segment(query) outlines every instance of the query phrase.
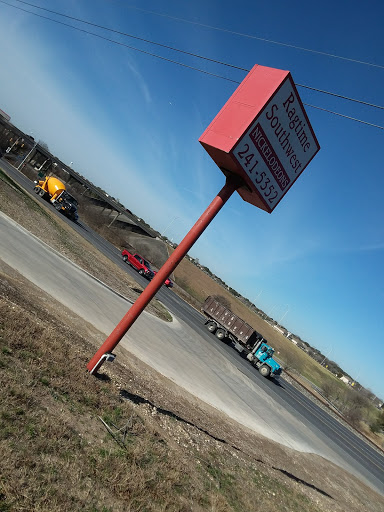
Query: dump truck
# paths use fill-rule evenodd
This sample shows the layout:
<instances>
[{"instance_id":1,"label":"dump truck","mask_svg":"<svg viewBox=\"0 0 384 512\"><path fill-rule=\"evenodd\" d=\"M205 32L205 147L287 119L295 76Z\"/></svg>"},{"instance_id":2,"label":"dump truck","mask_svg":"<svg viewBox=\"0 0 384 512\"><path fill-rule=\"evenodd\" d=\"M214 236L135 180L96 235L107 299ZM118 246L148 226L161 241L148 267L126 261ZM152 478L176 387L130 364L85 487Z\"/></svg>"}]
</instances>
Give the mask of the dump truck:
<instances>
[{"instance_id":1,"label":"dump truck","mask_svg":"<svg viewBox=\"0 0 384 512\"><path fill-rule=\"evenodd\" d=\"M58 179L52 176L46 176L44 180L34 182L35 184L34 191L40 196L50 201L56 209L68 217L72 220L77 221L78 219L78 214L77 210L78 204L75 198L68 193L64 184Z\"/></svg>"},{"instance_id":2,"label":"dump truck","mask_svg":"<svg viewBox=\"0 0 384 512\"><path fill-rule=\"evenodd\" d=\"M235 349L248 359L259 371L264 377L271 377L278 378L282 371L281 367L273 358L274 350L263 337L263 336L252 327L213 297L209 296L205 301L201 309L207 319L205 323L207 329L219 339L223 341L228 341L232 343Z\"/></svg>"}]
</instances>

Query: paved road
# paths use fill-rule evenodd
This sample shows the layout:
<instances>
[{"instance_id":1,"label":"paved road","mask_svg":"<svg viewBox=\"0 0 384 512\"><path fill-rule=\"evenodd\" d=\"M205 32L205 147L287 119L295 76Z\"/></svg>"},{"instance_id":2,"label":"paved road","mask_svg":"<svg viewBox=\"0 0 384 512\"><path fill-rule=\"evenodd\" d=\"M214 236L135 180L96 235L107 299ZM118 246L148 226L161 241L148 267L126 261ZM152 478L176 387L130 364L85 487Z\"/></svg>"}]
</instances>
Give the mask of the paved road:
<instances>
[{"instance_id":1,"label":"paved road","mask_svg":"<svg viewBox=\"0 0 384 512\"><path fill-rule=\"evenodd\" d=\"M295 449L319 454L349 470L384 495L384 457L282 379L279 385L261 377L252 366L230 347L220 342L204 328L203 316L183 302L170 290L164 288L158 292L158 298L164 302L175 317L173 324L166 324L145 314L129 332L124 341L124 346L172 380L208 403L216 407L238 421L275 441ZM68 262L2 216L0 216L0 257L38 285L106 334L110 332L129 307L125 301L74 267ZM107 242L91 231L87 226L77 225L76 229L114 261L129 272L145 286L146 281L122 261L119 252ZM41 275L32 265L31 250L35 251L35 260L43 258L48 268L61 268L61 280L56 283L43 282ZM71 283L70 290L76 290L76 297L64 297L62 281ZM31 182L20 174L17 181L26 188L32 190ZM28 243L29 257L23 256L22 248Z\"/></svg>"}]
</instances>

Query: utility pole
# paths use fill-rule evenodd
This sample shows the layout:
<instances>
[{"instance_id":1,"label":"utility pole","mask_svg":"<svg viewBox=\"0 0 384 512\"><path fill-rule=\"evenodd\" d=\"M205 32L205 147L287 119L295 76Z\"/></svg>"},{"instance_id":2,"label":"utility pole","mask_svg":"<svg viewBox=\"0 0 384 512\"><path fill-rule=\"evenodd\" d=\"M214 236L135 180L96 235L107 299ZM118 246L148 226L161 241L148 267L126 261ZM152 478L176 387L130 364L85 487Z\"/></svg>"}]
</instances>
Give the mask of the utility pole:
<instances>
[{"instance_id":1,"label":"utility pole","mask_svg":"<svg viewBox=\"0 0 384 512\"><path fill-rule=\"evenodd\" d=\"M324 362L327 358L328 360L328 357L331 353L333 349L333 347L331 347L330 351L328 353L324 358L322 362L319 364L323 365Z\"/></svg>"}]
</instances>

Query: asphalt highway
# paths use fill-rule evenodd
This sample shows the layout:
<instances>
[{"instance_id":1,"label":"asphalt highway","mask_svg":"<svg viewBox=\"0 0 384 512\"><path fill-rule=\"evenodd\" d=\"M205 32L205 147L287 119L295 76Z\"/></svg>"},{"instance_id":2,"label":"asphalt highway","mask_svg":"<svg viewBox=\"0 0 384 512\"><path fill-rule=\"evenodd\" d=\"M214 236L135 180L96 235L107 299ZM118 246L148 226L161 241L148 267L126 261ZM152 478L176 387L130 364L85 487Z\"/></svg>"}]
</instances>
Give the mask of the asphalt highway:
<instances>
[{"instance_id":1,"label":"asphalt highway","mask_svg":"<svg viewBox=\"0 0 384 512\"><path fill-rule=\"evenodd\" d=\"M189 326L196 336L211 346L213 350L241 372L251 383L272 398L278 404L299 421L303 426L311 431L341 459L345 461L348 466L355 469L355 474L361 475L371 486L384 495L384 456L357 435L283 379L278 382L263 378L251 365L247 360L241 357L232 347L221 342L213 335L207 331L204 325L204 317L197 311L183 301L170 289L163 287L157 294L157 298L167 307L174 317ZM116 248L80 221L76 223L62 217L66 221L80 234L114 262L129 273L140 285L145 286L148 282L122 260L120 253ZM4 160L0 160L0 166L22 187L33 194L33 183ZM45 206L49 206L56 215L60 215L51 205L36 195L37 200L44 201Z\"/></svg>"}]
</instances>

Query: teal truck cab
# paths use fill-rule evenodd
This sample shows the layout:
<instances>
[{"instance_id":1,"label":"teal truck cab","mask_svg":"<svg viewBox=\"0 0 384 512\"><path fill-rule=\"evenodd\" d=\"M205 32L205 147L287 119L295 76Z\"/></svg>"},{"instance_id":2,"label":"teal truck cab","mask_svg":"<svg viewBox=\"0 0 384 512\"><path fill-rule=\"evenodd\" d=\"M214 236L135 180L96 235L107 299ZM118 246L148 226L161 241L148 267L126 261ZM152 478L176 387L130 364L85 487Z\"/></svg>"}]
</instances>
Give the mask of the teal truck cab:
<instances>
[{"instance_id":1,"label":"teal truck cab","mask_svg":"<svg viewBox=\"0 0 384 512\"><path fill-rule=\"evenodd\" d=\"M264 377L273 376L278 378L281 373L281 367L273 358L274 353L274 349L270 346L261 340L254 346L254 348L246 356L249 361L255 366Z\"/></svg>"}]
</instances>

